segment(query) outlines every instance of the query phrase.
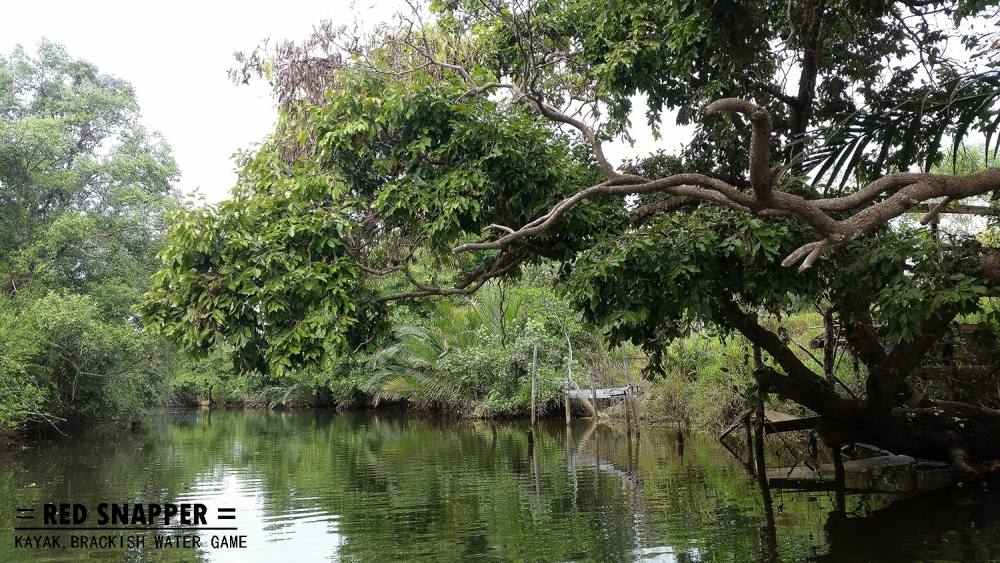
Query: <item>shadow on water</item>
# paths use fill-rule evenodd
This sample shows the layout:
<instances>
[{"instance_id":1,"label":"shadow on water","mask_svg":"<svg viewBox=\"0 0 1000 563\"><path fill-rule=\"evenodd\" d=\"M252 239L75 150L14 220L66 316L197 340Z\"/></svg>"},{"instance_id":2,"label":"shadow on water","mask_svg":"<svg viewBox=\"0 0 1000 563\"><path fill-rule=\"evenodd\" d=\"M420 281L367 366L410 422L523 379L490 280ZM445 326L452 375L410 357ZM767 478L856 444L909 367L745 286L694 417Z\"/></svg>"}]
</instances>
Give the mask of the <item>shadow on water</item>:
<instances>
[{"instance_id":1,"label":"shadow on water","mask_svg":"<svg viewBox=\"0 0 1000 563\"><path fill-rule=\"evenodd\" d=\"M235 506L240 533L248 536L249 552L202 549L198 553L141 549L132 552L94 551L82 555L93 559L128 560L261 560L462 560L741 561L768 560L763 508L754 481L713 439L650 427L630 440L622 427L596 426L585 420L543 420L529 445L526 422L495 423L380 411L340 414L318 411L288 412L192 411L151 417L138 433L96 429L20 452L0 453L0 560L81 560L81 553L13 549L13 507L50 502L203 502L211 506ZM779 493L773 502L778 560L881 561L936 559L983 560L1000 553L996 497L963 497L947 491L886 506L881 498L851 497L852 518L829 514L835 502L827 493Z\"/></svg>"},{"instance_id":2,"label":"shadow on water","mask_svg":"<svg viewBox=\"0 0 1000 563\"><path fill-rule=\"evenodd\" d=\"M1000 479L993 479L991 483L963 488L940 489L897 501L864 516L852 517L843 513L833 512L829 515L825 528L829 543L829 553L816 559L825 562L949 560L954 561L986 561L996 557L1000 527L1000 493Z\"/></svg>"}]
</instances>

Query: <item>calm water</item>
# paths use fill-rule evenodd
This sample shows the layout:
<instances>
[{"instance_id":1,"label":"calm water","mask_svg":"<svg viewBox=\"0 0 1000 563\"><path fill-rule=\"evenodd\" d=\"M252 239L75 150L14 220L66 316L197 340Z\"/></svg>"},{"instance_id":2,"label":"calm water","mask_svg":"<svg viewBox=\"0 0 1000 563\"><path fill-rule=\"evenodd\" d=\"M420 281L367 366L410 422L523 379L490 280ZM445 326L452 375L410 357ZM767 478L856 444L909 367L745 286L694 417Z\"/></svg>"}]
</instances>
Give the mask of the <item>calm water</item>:
<instances>
[{"instance_id":1,"label":"calm water","mask_svg":"<svg viewBox=\"0 0 1000 563\"><path fill-rule=\"evenodd\" d=\"M691 438L680 447L672 430L647 428L631 445L620 432L579 421L568 432L561 422L544 425L530 450L523 424L490 424L381 412L357 413L202 411L152 416L138 433L108 429L44 443L30 450L0 454L0 561L105 559L118 560L316 561L323 560L575 560L750 561L762 559L762 514L758 495L741 467L711 440ZM962 492L949 491L888 506L878 499L851 497L849 518L828 514L833 500L824 494L777 494L778 549L781 560L882 561L931 559L981 561L1000 556L1000 503L995 496L963 498ZM247 536L248 549L151 549L40 550L14 548L14 507L39 506L44 502L202 502L210 507L209 524L213 526L216 506L236 507L238 532L200 531L204 544L215 534L237 533Z\"/></svg>"}]
</instances>

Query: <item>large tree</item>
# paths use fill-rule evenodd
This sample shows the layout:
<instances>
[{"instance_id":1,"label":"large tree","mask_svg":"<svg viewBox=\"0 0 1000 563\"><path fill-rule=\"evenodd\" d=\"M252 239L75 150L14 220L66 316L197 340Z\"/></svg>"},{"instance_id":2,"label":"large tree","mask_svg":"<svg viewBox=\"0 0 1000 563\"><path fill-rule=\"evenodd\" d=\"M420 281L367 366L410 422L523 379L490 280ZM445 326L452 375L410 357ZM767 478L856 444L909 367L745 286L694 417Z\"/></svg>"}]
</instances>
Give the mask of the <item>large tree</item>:
<instances>
[{"instance_id":1,"label":"large tree","mask_svg":"<svg viewBox=\"0 0 1000 563\"><path fill-rule=\"evenodd\" d=\"M145 312L150 325L194 348L226 340L250 366L289 370L360 341L389 301L474 292L489 278L515 274L520 264L543 257L563 262L566 286L589 318L609 327L613 339L631 338L656 356L668 340L707 323L741 334L768 355L754 374L761 387L825 415L823 436L832 447L857 439L907 453L953 461L962 472L972 471L966 460L1000 456L1000 413L987 408L927 399L910 382L923 357L958 315L975 312L1000 283L1000 253L970 236L934 237L927 229L902 227L894 220L924 204L929 223L956 200L988 197L1000 187L1000 170L956 176L928 172L973 129L991 136L997 125L998 77L984 62L997 58L990 34L967 31L974 22L997 17L996 10L974 2L601 2L578 0L566 2L444 2L427 22L417 14L363 42L323 26L305 45L281 44L272 60L261 50L243 58L237 79L268 74L286 111L274 137L248 160L232 200L191 214L174 229ZM822 372L805 365L767 320L804 302L819 302L843 325L853 351L868 370L866 394L861 399L842 395ZM698 128L692 143L678 157L652 156L619 168L605 156L604 142L628 134L630 109L641 94L655 126L667 109Z\"/></svg>"}]
</instances>

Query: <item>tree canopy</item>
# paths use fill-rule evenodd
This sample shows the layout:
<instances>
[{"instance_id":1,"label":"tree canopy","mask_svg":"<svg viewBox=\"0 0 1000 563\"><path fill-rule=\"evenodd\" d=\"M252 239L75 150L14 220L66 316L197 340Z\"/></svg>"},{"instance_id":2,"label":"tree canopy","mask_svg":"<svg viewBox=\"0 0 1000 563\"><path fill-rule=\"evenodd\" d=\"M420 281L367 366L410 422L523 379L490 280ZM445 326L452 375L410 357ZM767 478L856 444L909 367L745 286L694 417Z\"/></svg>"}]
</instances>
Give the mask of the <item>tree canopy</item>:
<instances>
[{"instance_id":1,"label":"tree canopy","mask_svg":"<svg viewBox=\"0 0 1000 563\"><path fill-rule=\"evenodd\" d=\"M171 184L178 170L165 141L143 128L133 88L127 82L99 71L93 64L70 56L63 47L43 41L34 56L20 47L0 59L0 345L0 430L78 415L118 414L147 404L163 376L164 348L161 340L140 332L134 307L147 288L149 276L157 268L156 249L168 212L181 206Z\"/></svg>"}]
</instances>

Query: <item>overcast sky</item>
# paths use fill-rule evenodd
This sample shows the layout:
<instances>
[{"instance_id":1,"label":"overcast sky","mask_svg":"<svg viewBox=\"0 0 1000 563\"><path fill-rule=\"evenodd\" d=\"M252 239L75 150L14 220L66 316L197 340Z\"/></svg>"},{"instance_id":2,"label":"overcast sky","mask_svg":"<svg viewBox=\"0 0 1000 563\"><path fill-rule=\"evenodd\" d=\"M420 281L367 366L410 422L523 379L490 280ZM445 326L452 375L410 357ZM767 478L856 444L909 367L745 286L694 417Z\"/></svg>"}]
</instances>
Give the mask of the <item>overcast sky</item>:
<instances>
[{"instance_id":1,"label":"overcast sky","mask_svg":"<svg viewBox=\"0 0 1000 563\"><path fill-rule=\"evenodd\" d=\"M65 45L71 55L91 61L104 71L134 84L146 126L162 133L172 147L182 173L179 187L187 194L197 189L211 202L226 198L236 178L231 154L262 139L271 129L277 116L266 84L235 87L225 73L233 65L233 51L250 50L263 39L301 39L322 19L331 19L336 24L349 24L356 20L365 27L389 20L405 3L398 0L383 1L361 0L352 5L334 0L284 0L280 2L255 0L144 2L119 0L77 1L37 1L8 3L0 20L0 50L7 54L18 43L33 52L41 37ZM616 160L637 150L644 152L655 147L640 111L635 112L637 147L609 146L609 157ZM687 132L670 126L656 146L675 151L687 137Z\"/></svg>"}]
</instances>

